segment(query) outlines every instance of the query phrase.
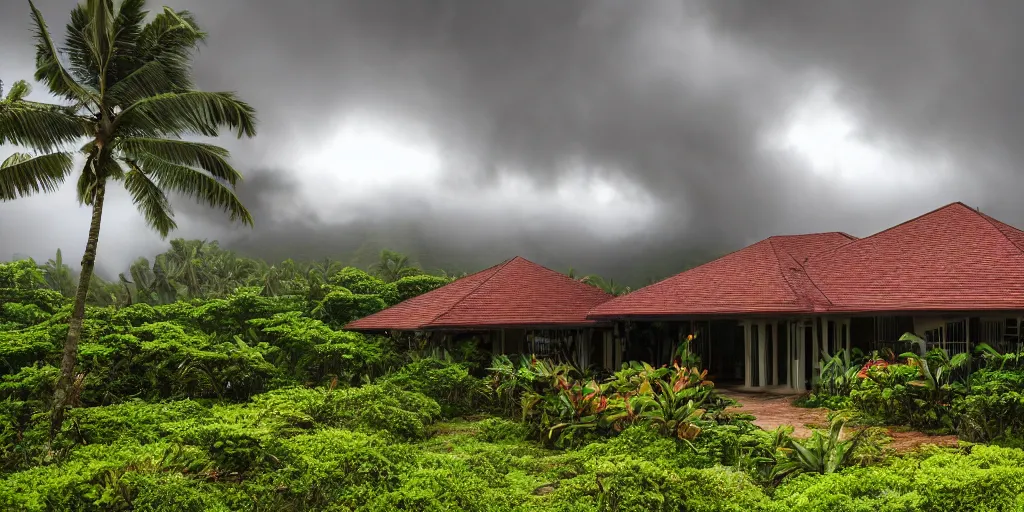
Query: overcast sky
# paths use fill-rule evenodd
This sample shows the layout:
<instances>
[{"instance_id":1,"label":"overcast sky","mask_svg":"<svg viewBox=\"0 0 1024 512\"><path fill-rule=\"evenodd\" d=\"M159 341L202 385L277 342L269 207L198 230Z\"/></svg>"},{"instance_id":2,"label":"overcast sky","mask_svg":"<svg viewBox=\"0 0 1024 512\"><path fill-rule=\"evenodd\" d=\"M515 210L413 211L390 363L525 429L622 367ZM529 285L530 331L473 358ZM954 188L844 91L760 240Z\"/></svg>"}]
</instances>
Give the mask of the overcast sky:
<instances>
[{"instance_id":1,"label":"overcast sky","mask_svg":"<svg viewBox=\"0 0 1024 512\"><path fill-rule=\"evenodd\" d=\"M518 254L563 270L567 265L612 276L663 275L686 268L695 253L729 250L773 234L839 230L862 236L958 199L1012 223L1024 224L1024 181L1018 168L1024 154L1024 30L1024 3L1013 1L785 1L377 0L324 2L317 0L164 0L170 7L192 10L210 36L195 62L197 81L204 90L236 90L260 112L259 135L251 141L222 140L247 179L240 192L255 215L256 229L230 227L217 213L176 201L180 228L173 236L219 239L223 245L270 258L331 256L361 245L388 244L451 267L474 270ZM50 196L0 203L0 260L18 252L45 260L59 247L75 262L84 246L89 213L75 202L72 180L64 190ZM108 201L99 250L99 268L117 272L138 255L156 253L166 243L146 228L123 192ZM31 78L34 58L27 1L0 1L0 80ZM73 1L37 0L51 27L62 30Z\"/></svg>"}]
</instances>

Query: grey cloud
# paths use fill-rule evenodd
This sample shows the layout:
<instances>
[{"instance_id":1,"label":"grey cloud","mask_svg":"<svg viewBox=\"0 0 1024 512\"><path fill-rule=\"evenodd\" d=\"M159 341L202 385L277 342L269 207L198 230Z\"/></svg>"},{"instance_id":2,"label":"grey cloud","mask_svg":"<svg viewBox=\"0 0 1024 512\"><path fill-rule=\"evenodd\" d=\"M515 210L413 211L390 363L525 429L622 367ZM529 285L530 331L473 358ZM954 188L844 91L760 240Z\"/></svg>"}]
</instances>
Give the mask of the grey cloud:
<instances>
[{"instance_id":1,"label":"grey cloud","mask_svg":"<svg viewBox=\"0 0 1024 512\"><path fill-rule=\"evenodd\" d=\"M1015 27L1023 20L1017 3L899 2L774 2L518 0L480 2L471 0L217 1L182 0L168 3L193 10L212 35L195 63L198 81L203 88L237 90L260 111L260 135L253 141L224 140L248 178L240 191L258 219L255 231L227 226L218 213L180 203L181 236L217 238L244 251L269 257L317 257L382 244L395 245L428 260L472 270L517 253L560 267L571 265L634 280L662 276L705 256L775 233L838 230L863 234L952 200L965 199L1012 220L1024 220L1024 212L1015 206L1015 168L1023 133L1017 57L1024 38ZM552 218L538 224L516 215L489 214L466 218L431 196L413 198L342 221L302 199L303 168L280 163L299 160L302 143L326 137L339 119L370 117L430 142L441 153L445 184L468 198L497 184L502 173L524 174L546 188L570 171L621 177L645 190L660 207L660 217L615 240L594 237L577 221ZM863 136L911 155L948 155L955 172L949 191L935 194L920 186L898 191L863 186L854 191L833 179L808 173L799 159L764 147L763 139L815 85L819 76L839 85L840 100L864 120ZM1 79L31 70L27 8L6 1L0 8ZM14 245L25 239L9 220L12 205L0 205L0 229ZM64 26L67 2L41 2L53 28ZM338 190L340 205L350 192Z\"/></svg>"}]
</instances>

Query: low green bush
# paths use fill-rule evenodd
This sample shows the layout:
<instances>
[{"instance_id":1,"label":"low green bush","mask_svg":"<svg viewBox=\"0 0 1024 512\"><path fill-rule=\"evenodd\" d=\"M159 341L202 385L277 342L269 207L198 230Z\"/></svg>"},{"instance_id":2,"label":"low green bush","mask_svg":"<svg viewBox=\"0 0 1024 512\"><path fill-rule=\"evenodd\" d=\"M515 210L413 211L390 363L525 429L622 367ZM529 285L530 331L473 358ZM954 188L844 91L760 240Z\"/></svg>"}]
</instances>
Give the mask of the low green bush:
<instances>
[{"instance_id":1,"label":"low green bush","mask_svg":"<svg viewBox=\"0 0 1024 512\"><path fill-rule=\"evenodd\" d=\"M527 438L529 431L527 427L520 423L501 418L487 418L477 423L479 430L477 438L482 441L495 443L506 442L522 442Z\"/></svg>"},{"instance_id":2,"label":"low green bush","mask_svg":"<svg viewBox=\"0 0 1024 512\"><path fill-rule=\"evenodd\" d=\"M424 358L412 362L400 368L394 373L383 378L382 381L412 391L421 393L437 401L441 406L442 414L446 417L452 417L479 412L482 403L488 398L489 390L486 382L471 375L466 365L436 358Z\"/></svg>"}]
</instances>

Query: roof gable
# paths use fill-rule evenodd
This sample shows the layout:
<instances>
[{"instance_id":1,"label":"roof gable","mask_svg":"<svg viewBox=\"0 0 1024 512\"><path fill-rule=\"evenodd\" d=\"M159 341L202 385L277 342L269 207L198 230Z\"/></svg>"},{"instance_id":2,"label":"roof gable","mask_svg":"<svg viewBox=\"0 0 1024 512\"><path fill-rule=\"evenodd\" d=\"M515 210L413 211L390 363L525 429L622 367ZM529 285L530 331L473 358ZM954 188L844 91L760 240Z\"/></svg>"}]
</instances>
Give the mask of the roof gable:
<instances>
[{"instance_id":1,"label":"roof gable","mask_svg":"<svg viewBox=\"0 0 1024 512\"><path fill-rule=\"evenodd\" d=\"M463 278L447 285L351 323L345 328L356 330L415 330L435 328L465 328L515 326L568 326L593 324L586 316L593 307L614 297L601 290L520 257L516 257L494 267Z\"/></svg>"}]
</instances>

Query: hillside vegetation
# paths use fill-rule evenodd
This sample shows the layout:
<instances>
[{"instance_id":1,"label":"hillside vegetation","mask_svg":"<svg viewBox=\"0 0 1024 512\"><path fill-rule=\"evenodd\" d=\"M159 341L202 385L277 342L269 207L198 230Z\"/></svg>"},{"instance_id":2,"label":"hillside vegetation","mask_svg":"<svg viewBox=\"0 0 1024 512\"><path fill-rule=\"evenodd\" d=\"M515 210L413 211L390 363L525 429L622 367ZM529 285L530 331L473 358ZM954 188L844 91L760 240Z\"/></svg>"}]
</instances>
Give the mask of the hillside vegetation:
<instances>
[{"instance_id":1,"label":"hillside vegetation","mask_svg":"<svg viewBox=\"0 0 1024 512\"><path fill-rule=\"evenodd\" d=\"M490 358L471 343L433 348L414 338L367 336L339 329L345 322L447 282L446 277L407 275L389 283L359 269L338 267L316 278L297 277L287 294L273 296L260 286L239 287L218 298L189 298L188 290L169 304L142 293L143 300L88 308L71 406L61 434L51 443L47 440L48 414L69 312L68 298L46 286L48 276L30 260L0 266L0 510L564 510L568 511L867 510L1024 510L1024 450L969 444L957 450L931 449L903 456L890 455L874 429L855 435L839 421L810 441L791 440L785 431L767 433L723 409L727 404L697 370L632 364L609 376L533 359Z\"/></svg>"}]
</instances>

